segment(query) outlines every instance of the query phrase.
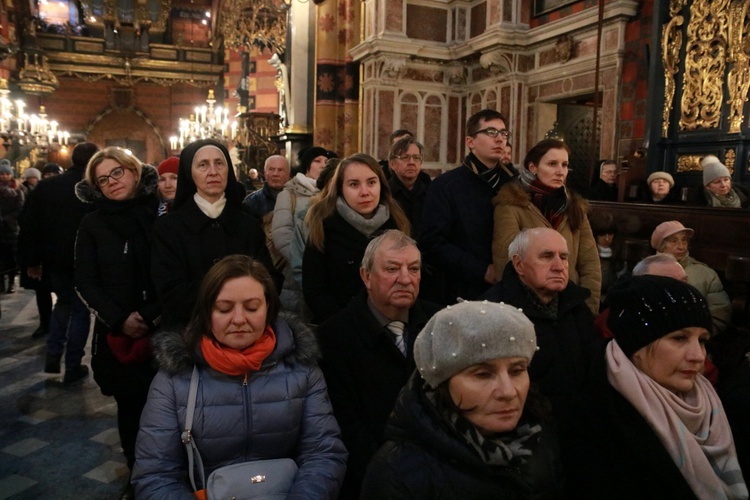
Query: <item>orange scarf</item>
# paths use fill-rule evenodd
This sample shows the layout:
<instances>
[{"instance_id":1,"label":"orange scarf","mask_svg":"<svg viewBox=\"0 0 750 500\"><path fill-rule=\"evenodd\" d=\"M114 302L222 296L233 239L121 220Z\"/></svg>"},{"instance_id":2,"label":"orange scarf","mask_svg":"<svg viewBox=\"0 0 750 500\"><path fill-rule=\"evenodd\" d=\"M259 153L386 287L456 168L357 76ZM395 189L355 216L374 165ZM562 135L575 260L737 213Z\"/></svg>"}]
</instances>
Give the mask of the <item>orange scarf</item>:
<instances>
[{"instance_id":1,"label":"orange scarf","mask_svg":"<svg viewBox=\"0 0 750 500\"><path fill-rule=\"evenodd\" d=\"M248 347L242 350L238 350L224 345L206 336L202 338L200 347L206 361L210 367L222 373L233 376L245 374L250 371L257 371L263 362L273 350L276 344L275 333L271 327L267 326L261 337Z\"/></svg>"}]
</instances>

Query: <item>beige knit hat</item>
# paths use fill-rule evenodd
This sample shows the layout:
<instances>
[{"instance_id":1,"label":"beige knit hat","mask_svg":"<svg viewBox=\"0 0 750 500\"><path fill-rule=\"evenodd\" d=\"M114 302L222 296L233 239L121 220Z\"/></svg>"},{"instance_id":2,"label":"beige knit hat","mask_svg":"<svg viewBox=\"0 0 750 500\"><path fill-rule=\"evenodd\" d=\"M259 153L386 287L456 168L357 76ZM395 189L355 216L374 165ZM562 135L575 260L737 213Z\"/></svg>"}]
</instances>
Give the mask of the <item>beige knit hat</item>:
<instances>
[{"instance_id":1,"label":"beige knit hat","mask_svg":"<svg viewBox=\"0 0 750 500\"><path fill-rule=\"evenodd\" d=\"M647 184L650 185L654 180L659 179L663 179L667 181L670 185L670 190L674 185L674 181L673 177L669 173L662 171L657 171L649 175L647 179Z\"/></svg>"},{"instance_id":2,"label":"beige knit hat","mask_svg":"<svg viewBox=\"0 0 750 500\"><path fill-rule=\"evenodd\" d=\"M716 179L723 177L731 177L731 174L728 169L716 156L708 155L701 160L701 166L703 169L703 185L706 186Z\"/></svg>"}]
</instances>

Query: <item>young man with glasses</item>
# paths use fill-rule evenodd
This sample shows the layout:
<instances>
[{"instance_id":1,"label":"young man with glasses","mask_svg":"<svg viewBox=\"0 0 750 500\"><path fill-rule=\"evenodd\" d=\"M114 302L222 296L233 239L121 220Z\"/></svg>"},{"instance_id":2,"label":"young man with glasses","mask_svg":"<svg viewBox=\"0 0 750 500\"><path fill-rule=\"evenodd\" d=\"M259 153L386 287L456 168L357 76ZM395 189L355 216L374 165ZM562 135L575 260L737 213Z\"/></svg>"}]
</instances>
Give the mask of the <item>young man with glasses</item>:
<instances>
[{"instance_id":1,"label":"young man with glasses","mask_svg":"<svg viewBox=\"0 0 750 500\"><path fill-rule=\"evenodd\" d=\"M485 109L471 116L467 122L465 143L470 152L460 166L438 177L432 184L426 196L421 230L418 236L421 248L427 261L445 273L446 283L445 303L456 303L458 297L473 301L497 281L497 273L492 264L493 214L492 200L502 185L519 175L512 166L502 163L505 153L505 146L510 135L505 117L495 110Z\"/></svg>"}]
</instances>

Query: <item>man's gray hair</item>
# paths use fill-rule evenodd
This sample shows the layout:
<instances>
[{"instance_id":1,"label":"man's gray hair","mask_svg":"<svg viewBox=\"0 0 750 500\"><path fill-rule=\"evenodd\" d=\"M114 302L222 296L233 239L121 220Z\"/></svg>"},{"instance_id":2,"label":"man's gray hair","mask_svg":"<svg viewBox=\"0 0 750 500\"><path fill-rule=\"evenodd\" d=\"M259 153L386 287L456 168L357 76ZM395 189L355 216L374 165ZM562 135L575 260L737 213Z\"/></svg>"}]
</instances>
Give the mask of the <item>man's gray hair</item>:
<instances>
[{"instance_id":1,"label":"man's gray hair","mask_svg":"<svg viewBox=\"0 0 750 500\"><path fill-rule=\"evenodd\" d=\"M648 257L647 257L638 262L634 267L632 273L633 276L639 276L648 275L650 267L655 264L669 264L671 263L678 264L678 262L672 254L664 253L659 253Z\"/></svg>"},{"instance_id":2,"label":"man's gray hair","mask_svg":"<svg viewBox=\"0 0 750 500\"><path fill-rule=\"evenodd\" d=\"M266 158L266 159L264 163L264 171L268 166L271 162L277 159L281 159L285 162L287 170L290 170L290 165L288 161L284 156L280 155L273 155Z\"/></svg>"},{"instance_id":3,"label":"man's gray hair","mask_svg":"<svg viewBox=\"0 0 750 500\"><path fill-rule=\"evenodd\" d=\"M416 241L406 234L399 230L394 229L390 229L370 241L366 249L361 263L361 267L370 273L373 269L375 256L380 247L387 241L392 243L391 248L398 250L410 246L418 248Z\"/></svg>"},{"instance_id":4,"label":"man's gray hair","mask_svg":"<svg viewBox=\"0 0 750 500\"><path fill-rule=\"evenodd\" d=\"M524 229L520 231L508 246L508 255L511 261L515 255L521 258L524 258L528 250L531 230L537 228L532 228L530 229Z\"/></svg>"}]
</instances>

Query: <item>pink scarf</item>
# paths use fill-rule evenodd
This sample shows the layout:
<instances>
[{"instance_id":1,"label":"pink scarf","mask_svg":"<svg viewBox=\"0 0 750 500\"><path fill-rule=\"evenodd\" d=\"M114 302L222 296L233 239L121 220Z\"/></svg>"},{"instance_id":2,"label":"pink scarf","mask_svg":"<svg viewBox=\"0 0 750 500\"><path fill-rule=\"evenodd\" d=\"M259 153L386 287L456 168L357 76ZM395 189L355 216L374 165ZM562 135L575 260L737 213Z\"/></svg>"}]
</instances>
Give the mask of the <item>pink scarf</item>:
<instances>
[{"instance_id":1,"label":"pink scarf","mask_svg":"<svg viewBox=\"0 0 750 500\"><path fill-rule=\"evenodd\" d=\"M661 442L698 498L703 499L748 499L748 492L737 459L731 431L722 405L712 386L702 375L698 375L694 389L687 393L676 394L660 385L633 365L614 339L607 345L606 354L608 379L611 385L631 403L655 431Z\"/></svg>"}]
</instances>

